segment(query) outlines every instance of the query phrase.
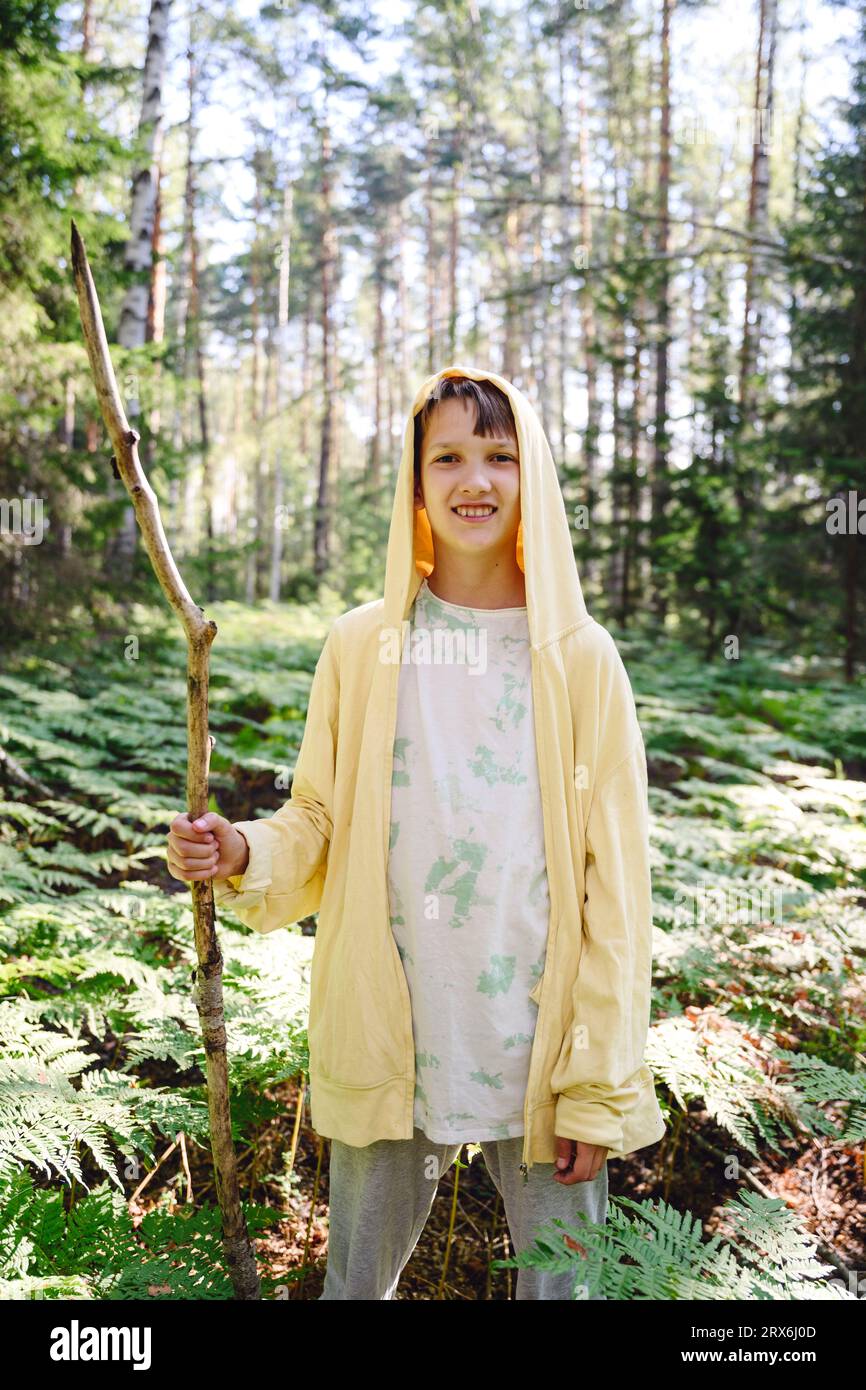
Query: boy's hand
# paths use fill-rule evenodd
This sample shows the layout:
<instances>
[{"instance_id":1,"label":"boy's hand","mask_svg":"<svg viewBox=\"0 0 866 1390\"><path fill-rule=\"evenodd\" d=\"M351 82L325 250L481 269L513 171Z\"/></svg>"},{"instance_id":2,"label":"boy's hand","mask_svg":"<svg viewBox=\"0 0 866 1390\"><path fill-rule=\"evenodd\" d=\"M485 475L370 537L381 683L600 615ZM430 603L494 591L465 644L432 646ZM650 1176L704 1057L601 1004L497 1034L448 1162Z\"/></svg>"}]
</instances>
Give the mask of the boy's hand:
<instances>
[{"instance_id":1,"label":"boy's hand","mask_svg":"<svg viewBox=\"0 0 866 1390\"><path fill-rule=\"evenodd\" d=\"M590 1144L585 1142L555 1136L556 1159L553 1179L563 1185L569 1185L577 1182L594 1180L606 1158L607 1146Z\"/></svg>"},{"instance_id":2,"label":"boy's hand","mask_svg":"<svg viewBox=\"0 0 866 1390\"><path fill-rule=\"evenodd\" d=\"M186 813L179 814L171 824L167 840L167 865L172 876L184 881L226 878L245 873L249 859L249 849L246 839L227 819L213 812L208 812L193 822Z\"/></svg>"}]
</instances>

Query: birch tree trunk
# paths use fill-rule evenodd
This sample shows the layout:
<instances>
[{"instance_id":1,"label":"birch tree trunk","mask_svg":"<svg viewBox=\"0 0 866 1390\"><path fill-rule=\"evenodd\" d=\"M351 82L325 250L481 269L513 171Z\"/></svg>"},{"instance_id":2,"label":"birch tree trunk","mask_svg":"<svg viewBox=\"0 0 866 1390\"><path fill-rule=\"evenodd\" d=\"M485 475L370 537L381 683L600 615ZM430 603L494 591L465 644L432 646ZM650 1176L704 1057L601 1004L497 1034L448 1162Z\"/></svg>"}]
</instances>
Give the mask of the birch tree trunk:
<instances>
[{"instance_id":1,"label":"birch tree trunk","mask_svg":"<svg viewBox=\"0 0 866 1390\"><path fill-rule=\"evenodd\" d=\"M133 176L129 234L124 255L124 269L135 277L126 291L120 311L117 340L121 348L132 349L143 346L147 340L148 308L159 169L163 143L163 90L166 68L169 17L172 0L151 0L148 25L148 40L143 74L142 103L138 132L138 146L141 162ZM129 506L125 511L121 530L117 540L117 553L123 574L129 574L135 549L137 529L134 508ZM134 373L126 399L128 417L133 421L140 417L139 377Z\"/></svg>"},{"instance_id":2,"label":"birch tree trunk","mask_svg":"<svg viewBox=\"0 0 866 1390\"><path fill-rule=\"evenodd\" d=\"M163 343L165 335L165 320L167 285L164 236L162 226L162 185L163 171L161 161L157 171L157 181L152 253L152 266L150 292L148 307L147 340L153 343ZM157 445L161 424L162 363L156 358L153 364L153 380L150 407L148 438L145 459L148 470L152 468L157 454Z\"/></svg>"},{"instance_id":3,"label":"birch tree trunk","mask_svg":"<svg viewBox=\"0 0 866 1390\"><path fill-rule=\"evenodd\" d=\"M201 499L204 510L206 544L208 556L206 590L208 600L213 597L213 567L211 561L214 534L213 511L213 484L210 465L210 443L203 342L199 268L195 150L200 96L194 24L198 12L190 14L190 33L187 55L188 65L189 118L185 196L185 218L189 257L189 270L185 358L194 374L201 477Z\"/></svg>"}]
</instances>

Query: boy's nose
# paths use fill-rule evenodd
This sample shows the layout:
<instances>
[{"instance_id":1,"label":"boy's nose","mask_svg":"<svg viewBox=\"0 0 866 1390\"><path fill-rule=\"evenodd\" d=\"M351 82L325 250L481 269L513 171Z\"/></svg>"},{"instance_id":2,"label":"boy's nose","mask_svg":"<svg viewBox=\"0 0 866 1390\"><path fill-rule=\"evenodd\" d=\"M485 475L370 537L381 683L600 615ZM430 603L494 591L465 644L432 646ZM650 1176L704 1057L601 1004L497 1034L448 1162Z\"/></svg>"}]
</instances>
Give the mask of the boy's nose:
<instances>
[{"instance_id":1,"label":"boy's nose","mask_svg":"<svg viewBox=\"0 0 866 1390\"><path fill-rule=\"evenodd\" d=\"M485 465L479 464L475 466L469 466L461 481L461 494L470 499L480 499L492 491L491 480L489 473Z\"/></svg>"}]
</instances>

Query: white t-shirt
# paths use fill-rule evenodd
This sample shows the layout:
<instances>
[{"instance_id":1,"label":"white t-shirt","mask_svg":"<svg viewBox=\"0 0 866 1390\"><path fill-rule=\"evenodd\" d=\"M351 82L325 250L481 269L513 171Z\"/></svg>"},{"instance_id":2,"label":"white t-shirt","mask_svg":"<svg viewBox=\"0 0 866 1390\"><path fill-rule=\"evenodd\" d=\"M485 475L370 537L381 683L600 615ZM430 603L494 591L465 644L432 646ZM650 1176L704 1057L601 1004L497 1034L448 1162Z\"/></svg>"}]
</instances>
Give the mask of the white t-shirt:
<instances>
[{"instance_id":1,"label":"white t-shirt","mask_svg":"<svg viewBox=\"0 0 866 1390\"><path fill-rule=\"evenodd\" d=\"M394 748L388 877L392 929L410 989L416 1059L414 1122L434 1143L457 1143L512 1138L524 1133L524 1101L538 1005L527 997L544 970L550 909L532 704L527 608L475 609L444 602L423 580L404 631Z\"/></svg>"}]
</instances>

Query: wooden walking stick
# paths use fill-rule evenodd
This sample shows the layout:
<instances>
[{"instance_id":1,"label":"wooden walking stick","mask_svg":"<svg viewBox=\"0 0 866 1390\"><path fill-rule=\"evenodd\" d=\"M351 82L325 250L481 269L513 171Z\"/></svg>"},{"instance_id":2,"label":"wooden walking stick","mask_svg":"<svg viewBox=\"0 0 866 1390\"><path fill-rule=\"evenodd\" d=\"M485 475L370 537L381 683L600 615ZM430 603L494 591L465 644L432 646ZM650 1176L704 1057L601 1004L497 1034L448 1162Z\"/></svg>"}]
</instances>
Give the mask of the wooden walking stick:
<instances>
[{"instance_id":1,"label":"wooden walking stick","mask_svg":"<svg viewBox=\"0 0 866 1390\"><path fill-rule=\"evenodd\" d=\"M71 253L83 331L103 420L112 442L115 466L130 496L150 561L164 594L182 624L187 639L187 809L192 820L207 812L209 760L213 742L208 733L209 651L218 629L192 600L175 563L164 532L158 502L141 466L137 447L140 435L128 425L112 365L99 303L82 238L72 220ZM212 882L205 880L191 882L197 967L193 974L193 991L204 1040L211 1144L217 1196L222 1218L224 1248L236 1299L253 1300L261 1298L258 1271L240 1201L236 1157L232 1140L222 982L222 956L216 932Z\"/></svg>"}]
</instances>

